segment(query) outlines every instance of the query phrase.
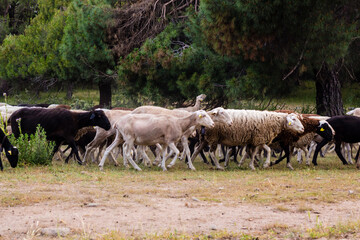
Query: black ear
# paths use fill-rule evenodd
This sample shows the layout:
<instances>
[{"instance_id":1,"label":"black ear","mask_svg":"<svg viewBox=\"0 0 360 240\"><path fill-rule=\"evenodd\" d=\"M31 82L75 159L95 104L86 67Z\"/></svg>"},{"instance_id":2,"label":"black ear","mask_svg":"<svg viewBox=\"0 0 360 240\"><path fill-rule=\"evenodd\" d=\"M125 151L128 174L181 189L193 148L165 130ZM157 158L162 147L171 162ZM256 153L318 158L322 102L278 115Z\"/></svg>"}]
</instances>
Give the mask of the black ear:
<instances>
[{"instance_id":1,"label":"black ear","mask_svg":"<svg viewBox=\"0 0 360 240\"><path fill-rule=\"evenodd\" d=\"M93 111L90 117L90 120L93 120L95 117L95 113Z\"/></svg>"}]
</instances>

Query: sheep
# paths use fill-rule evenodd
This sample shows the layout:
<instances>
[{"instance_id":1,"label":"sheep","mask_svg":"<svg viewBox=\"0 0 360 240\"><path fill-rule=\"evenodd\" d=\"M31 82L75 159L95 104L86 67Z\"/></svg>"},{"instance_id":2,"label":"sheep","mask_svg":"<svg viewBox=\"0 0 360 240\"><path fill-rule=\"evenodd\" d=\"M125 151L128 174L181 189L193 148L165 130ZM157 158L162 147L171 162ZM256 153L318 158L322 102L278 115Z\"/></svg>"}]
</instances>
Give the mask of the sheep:
<instances>
[{"instance_id":1,"label":"sheep","mask_svg":"<svg viewBox=\"0 0 360 240\"><path fill-rule=\"evenodd\" d=\"M46 108L50 106L50 104L40 103L42 104L27 104L23 103L25 104L19 104L16 106L23 107L39 107Z\"/></svg>"},{"instance_id":2,"label":"sheep","mask_svg":"<svg viewBox=\"0 0 360 240\"><path fill-rule=\"evenodd\" d=\"M96 134L96 129L92 126L88 126L90 127L86 127L79 129L74 139L79 152L83 155L84 155L86 150L86 146L93 140ZM70 157L74 155L74 153L72 150L66 159L64 163L68 163L68 161L70 158ZM68 146L63 152L62 150L62 154L66 152L66 151L72 147Z\"/></svg>"},{"instance_id":3,"label":"sheep","mask_svg":"<svg viewBox=\"0 0 360 240\"><path fill-rule=\"evenodd\" d=\"M286 131L288 130L283 131L277 136L273 142L278 142L282 148L285 152L285 155L274 162L270 162L270 166L277 164L287 157L287 168L293 169L290 162L290 153L293 152L294 146L303 149L307 154L307 150L306 148L311 142L314 138L316 133L317 128L319 125L319 120L306 117L300 114L300 120L304 128L304 132L300 133L295 133L292 131Z\"/></svg>"},{"instance_id":4,"label":"sheep","mask_svg":"<svg viewBox=\"0 0 360 240\"><path fill-rule=\"evenodd\" d=\"M337 155L340 159L344 165L348 163L343 156L341 150L341 142L351 143L355 143L360 142L360 118L356 116L351 116L345 115L343 116L335 116L330 118L325 121L322 121L320 125L317 130L317 133L324 138L323 141L318 144L315 150L312 162L316 167L317 163L317 156L322 147L333 139L334 139L335 143L335 151ZM355 160L357 163L356 167L360 170L360 162L359 158ZM329 128L332 131L328 131Z\"/></svg>"},{"instance_id":5,"label":"sheep","mask_svg":"<svg viewBox=\"0 0 360 240\"><path fill-rule=\"evenodd\" d=\"M26 107L18 106L4 105L6 106L0 106L0 114L3 122L6 123L12 114L16 111L20 109L24 108Z\"/></svg>"},{"instance_id":6,"label":"sheep","mask_svg":"<svg viewBox=\"0 0 360 240\"><path fill-rule=\"evenodd\" d=\"M178 110L182 110L190 112L194 112L198 110L200 110L201 106L201 103L204 99L205 101L206 95L204 94L202 94L196 97L196 102L194 106L191 106L183 108L177 108Z\"/></svg>"},{"instance_id":7,"label":"sheep","mask_svg":"<svg viewBox=\"0 0 360 240\"><path fill-rule=\"evenodd\" d=\"M191 113L183 110L176 109L170 110L165 108L154 106L142 106L134 110L131 114L138 114L142 113L153 114L163 114L172 116L177 117L187 117L191 115ZM222 107L219 107L207 112L211 118L215 122L220 122L226 124L232 124L232 119ZM190 169L195 170L191 161L189 163L190 158L190 151L188 141L189 136L195 131L195 126L186 130L181 138L181 142L183 146L183 151L181 155L181 159L184 159L185 154L187 156L188 162ZM176 158L167 166L170 168L176 163Z\"/></svg>"},{"instance_id":8,"label":"sheep","mask_svg":"<svg viewBox=\"0 0 360 240\"><path fill-rule=\"evenodd\" d=\"M53 153L57 152L58 149L62 142L69 144L75 154L79 164L83 163L80 159L74 138L79 129L88 126L98 126L103 128L106 130L110 129L110 123L103 111L99 110L95 111L75 112L60 108L49 109L45 108L23 108L14 112L9 119L14 136L18 138L20 134L20 127L22 133L33 134L35 131L38 124L45 130L48 141L55 141L55 145Z\"/></svg>"},{"instance_id":9,"label":"sheep","mask_svg":"<svg viewBox=\"0 0 360 240\"><path fill-rule=\"evenodd\" d=\"M135 109L130 113L133 114L171 114L172 116L179 117L185 117L190 115L191 113L187 111L179 109L172 109L172 110L157 106L149 106L145 105L147 106L141 106Z\"/></svg>"},{"instance_id":10,"label":"sheep","mask_svg":"<svg viewBox=\"0 0 360 240\"><path fill-rule=\"evenodd\" d=\"M1 142L0 149L0 153L4 150L6 156L12 168L14 168L17 166L18 160L18 156L19 152L17 148L12 145L6 135L2 129L0 129L0 136ZM2 161L0 156L0 170L3 171L3 166Z\"/></svg>"},{"instance_id":11,"label":"sheep","mask_svg":"<svg viewBox=\"0 0 360 240\"><path fill-rule=\"evenodd\" d=\"M215 124L216 123L222 123L226 125L231 126L233 121L231 117L224 108L220 107L219 107L207 112ZM193 170L195 170L191 161L190 151L188 141L190 134L194 133L195 129L195 125L194 127L190 128L186 131L185 131L183 136L182 139L182 143L184 147L183 153L182 154L181 159L184 159L185 153L187 158L189 166ZM168 166L168 167L172 167L175 163L174 159ZM200 127L204 130L204 126Z\"/></svg>"},{"instance_id":12,"label":"sheep","mask_svg":"<svg viewBox=\"0 0 360 240\"><path fill-rule=\"evenodd\" d=\"M346 114L349 115L358 116L359 118L360 114L360 108L356 108L352 110L347 112Z\"/></svg>"},{"instance_id":13,"label":"sheep","mask_svg":"<svg viewBox=\"0 0 360 240\"><path fill-rule=\"evenodd\" d=\"M211 149L210 155L214 161L217 169L223 169L219 164L214 153L218 143L228 146L243 146L248 145L249 149L252 151L251 156L250 168L254 171L254 158L258 149L260 146L269 148L266 145L272 142L279 133L285 129L290 129L296 132L303 132L304 128L299 120L297 115L265 111L247 110L227 110L233 120L233 123L231 127L221 124L216 124L214 128L207 130L203 139L210 145ZM201 149L202 148L198 148L192 156L193 161ZM269 154L264 166L267 166L270 162L270 154Z\"/></svg>"},{"instance_id":14,"label":"sheep","mask_svg":"<svg viewBox=\"0 0 360 240\"><path fill-rule=\"evenodd\" d=\"M48 109L53 108L62 108L70 110L71 108L71 106L63 104L51 104L46 108L50 108Z\"/></svg>"},{"instance_id":15,"label":"sheep","mask_svg":"<svg viewBox=\"0 0 360 240\"><path fill-rule=\"evenodd\" d=\"M116 132L113 126L117 120L127 114L131 113L131 111L125 110L104 110L104 112L108 119L112 127L108 130L104 130L103 128L96 127L96 134L94 138L86 147L86 151L83 158L83 163L87 161L88 156L98 148L104 146L104 142L108 139L116 134ZM115 165L119 165L118 164L115 158L112 158L113 162L114 160ZM100 150L99 148L99 154L100 152L101 148Z\"/></svg>"},{"instance_id":16,"label":"sheep","mask_svg":"<svg viewBox=\"0 0 360 240\"><path fill-rule=\"evenodd\" d=\"M129 160L130 164L137 170L141 170L133 160L131 156L130 152L134 144L139 145L152 145L161 144L162 154L163 158L161 164L163 171L167 171L165 164L167 157L174 153L175 153L173 160L177 158L179 154L179 151L175 145L176 142L180 140L186 130L192 126L203 125L210 128L214 126L214 123L206 112L202 110L199 110L186 117L179 118L168 115L140 114L129 114L124 116L115 123L114 127L117 131L115 139L111 145L106 150L99 166L102 170L102 163L112 149L120 143L123 138L124 142L123 147L124 161ZM171 150L170 154L165 154L165 151L168 146Z\"/></svg>"}]
</instances>

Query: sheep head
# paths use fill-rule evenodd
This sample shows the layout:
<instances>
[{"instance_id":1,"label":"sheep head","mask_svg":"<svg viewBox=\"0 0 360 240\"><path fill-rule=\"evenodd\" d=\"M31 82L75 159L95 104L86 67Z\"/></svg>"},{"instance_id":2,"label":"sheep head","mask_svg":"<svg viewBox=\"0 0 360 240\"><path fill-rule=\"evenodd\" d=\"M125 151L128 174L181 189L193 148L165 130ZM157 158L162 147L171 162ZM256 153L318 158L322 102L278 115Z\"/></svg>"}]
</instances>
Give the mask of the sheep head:
<instances>
[{"instance_id":1,"label":"sheep head","mask_svg":"<svg viewBox=\"0 0 360 240\"><path fill-rule=\"evenodd\" d=\"M215 124L209 115L203 110L200 110L193 113L195 115L197 123L202 126L204 126L210 128L214 127L215 125Z\"/></svg>"},{"instance_id":2,"label":"sheep head","mask_svg":"<svg viewBox=\"0 0 360 240\"><path fill-rule=\"evenodd\" d=\"M326 140L331 141L335 134L335 132L333 128L331 126L327 121L322 120L317 128L316 133L318 134L325 139L328 139Z\"/></svg>"},{"instance_id":3,"label":"sheep head","mask_svg":"<svg viewBox=\"0 0 360 240\"><path fill-rule=\"evenodd\" d=\"M299 115L293 113L286 115L286 129L287 129L293 132L299 133L303 133L304 131L304 127L301 122L299 118Z\"/></svg>"},{"instance_id":4,"label":"sheep head","mask_svg":"<svg viewBox=\"0 0 360 240\"><path fill-rule=\"evenodd\" d=\"M225 109L221 107L218 107L208 112L208 113L214 122L223 123L230 126L232 125L233 121L231 117Z\"/></svg>"},{"instance_id":5,"label":"sheep head","mask_svg":"<svg viewBox=\"0 0 360 240\"><path fill-rule=\"evenodd\" d=\"M19 152L17 148L12 146L11 145L10 149L6 150L4 149L6 156L7 157L10 164L12 168L15 168L17 166L18 162L18 158Z\"/></svg>"}]
</instances>

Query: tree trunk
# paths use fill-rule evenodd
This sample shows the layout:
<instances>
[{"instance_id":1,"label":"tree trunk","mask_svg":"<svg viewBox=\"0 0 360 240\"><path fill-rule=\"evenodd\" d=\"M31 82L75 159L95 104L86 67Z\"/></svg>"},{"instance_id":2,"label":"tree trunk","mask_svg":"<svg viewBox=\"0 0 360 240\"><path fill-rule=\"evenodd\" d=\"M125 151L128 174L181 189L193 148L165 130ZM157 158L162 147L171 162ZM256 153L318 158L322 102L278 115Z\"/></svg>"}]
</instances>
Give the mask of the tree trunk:
<instances>
[{"instance_id":1,"label":"tree trunk","mask_svg":"<svg viewBox=\"0 0 360 240\"><path fill-rule=\"evenodd\" d=\"M344 115L343 104L341 92L341 85L339 79L338 73L342 65L342 61L339 61L330 69L327 63L324 62L316 76L316 100L317 114L325 116L329 116Z\"/></svg>"},{"instance_id":2,"label":"tree trunk","mask_svg":"<svg viewBox=\"0 0 360 240\"><path fill-rule=\"evenodd\" d=\"M66 99L70 100L72 98L73 92L73 82L69 82L67 87L66 98Z\"/></svg>"},{"instance_id":3,"label":"tree trunk","mask_svg":"<svg viewBox=\"0 0 360 240\"><path fill-rule=\"evenodd\" d=\"M100 94L100 100L99 105L103 106L101 107L111 108L112 95L111 88L111 81L104 80L100 80L98 85Z\"/></svg>"}]
</instances>

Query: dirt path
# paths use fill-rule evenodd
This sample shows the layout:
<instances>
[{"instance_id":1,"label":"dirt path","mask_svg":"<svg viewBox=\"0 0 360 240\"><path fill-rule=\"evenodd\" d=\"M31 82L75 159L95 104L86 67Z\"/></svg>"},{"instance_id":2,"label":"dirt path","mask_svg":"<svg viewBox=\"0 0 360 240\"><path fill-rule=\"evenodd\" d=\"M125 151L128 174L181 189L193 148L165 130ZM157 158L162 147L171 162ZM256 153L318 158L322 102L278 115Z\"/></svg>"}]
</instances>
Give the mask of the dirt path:
<instances>
[{"instance_id":1,"label":"dirt path","mask_svg":"<svg viewBox=\"0 0 360 240\"><path fill-rule=\"evenodd\" d=\"M79 193L79 199L91 199L87 202L82 200L61 202L45 201L28 206L0 207L0 239L17 239L30 238L31 234L38 232L40 228L53 227L63 227L70 228L72 234L95 237L99 234L108 233L113 230L119 231L126 236L133 234L159 233L176 230L191 233L209 233L214 230L224 230L256 234L267 230L272 227L281 225L299 229L313 228L319 220L324 225L330 226L341 221L360 219L360 201L317 205L307 205L311 209L310 213L306 211L299 212L299 206L294 204L283 206L287 209L281 209L275 206L263 206L255 204L239 203L226 204L205 202L187 196L175 198L170 198L142 195L133 196L123 195L124 201L110 198L93 200L93 196L85 196Z\"/></svg>"}]
</instances>

